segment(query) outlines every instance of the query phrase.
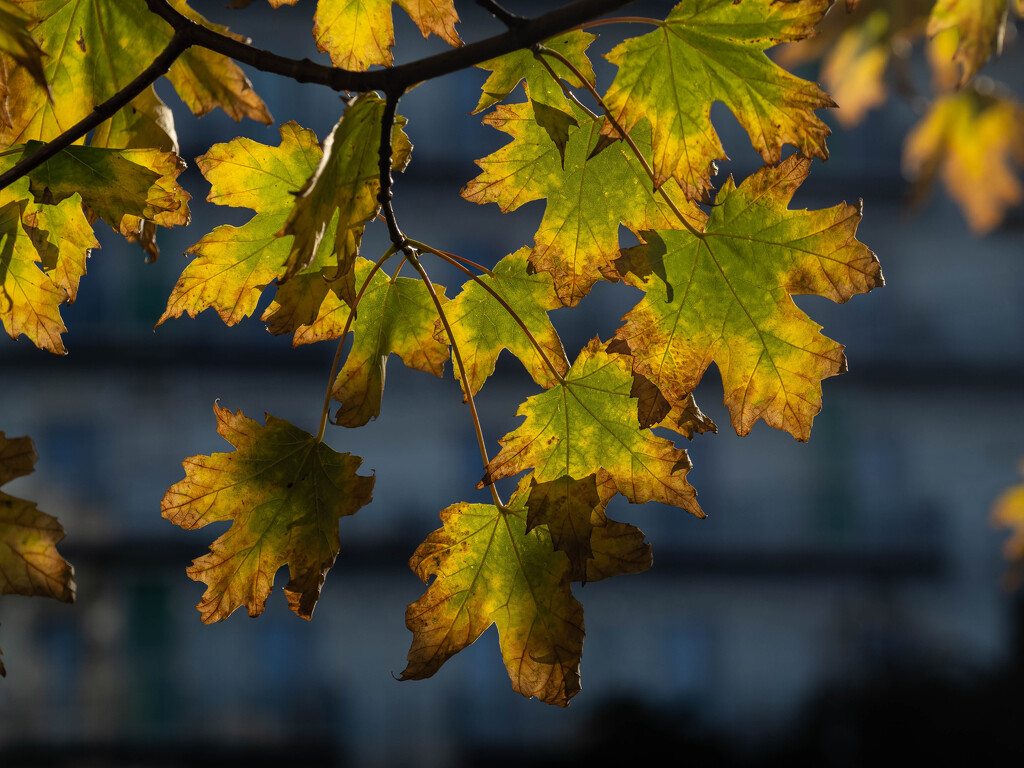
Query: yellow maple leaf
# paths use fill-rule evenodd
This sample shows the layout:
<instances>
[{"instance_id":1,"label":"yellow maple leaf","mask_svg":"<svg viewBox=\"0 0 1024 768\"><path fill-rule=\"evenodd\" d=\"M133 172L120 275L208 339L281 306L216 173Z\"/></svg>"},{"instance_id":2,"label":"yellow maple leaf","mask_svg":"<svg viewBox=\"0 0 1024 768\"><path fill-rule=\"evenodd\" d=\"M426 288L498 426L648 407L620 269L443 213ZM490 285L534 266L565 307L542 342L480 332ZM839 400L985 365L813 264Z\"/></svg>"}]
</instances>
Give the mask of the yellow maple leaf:
<instances>
[{"instance_id":1,"label":"yellow maple leaf","mask_svg":"<svg viewBox=\"0 0 1024 768\"><path fill-rule=\"evenodd\" d=\"M921 199L937 176L941 178L948 192L960 207L971 229L978 234L989 232L1001 223L1007 210L1024 201L1024 187L1013 167L1024 168L1024 106L1010 97L993 94L981 94L971 88L937 99L920 122L911 129L905 140L903 162L906 175L915 182L914 199Z\"/></svg>"}]
</instances>

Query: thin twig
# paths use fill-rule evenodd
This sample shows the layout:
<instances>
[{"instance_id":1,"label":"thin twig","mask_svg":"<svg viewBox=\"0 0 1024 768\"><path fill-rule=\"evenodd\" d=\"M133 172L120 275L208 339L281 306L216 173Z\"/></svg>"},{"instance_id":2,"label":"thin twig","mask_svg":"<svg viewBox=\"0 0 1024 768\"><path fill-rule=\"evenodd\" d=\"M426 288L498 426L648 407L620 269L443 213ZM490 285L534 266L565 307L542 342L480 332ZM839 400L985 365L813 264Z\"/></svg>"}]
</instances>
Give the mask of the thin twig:
<instances>
[{"instance_id":1,"label":"thin twig","mask_svg":"<svg viewBox=\"0 0 1024 768\"><path fill-rule=\"evenodd\" d=\"M358 305L376 273L389 258L395 253L394 247L388 249L374 265L355 297L352 304L337 346L328 380L316 442L321 442L324 436L330 408L331 397L340 362L343 349L347 335L356 316Z\"/></svg>"},{"instance_id":2,"label":"thin twig","mask_svg":"<svg viewBox=\"0 0 1024 768\"><path fill-rule=\"evenodd\" d=\"M113 96L95 107L90 114L57 137L43 145L0 176L0 190L26 175L106 121L167 72L176 59L191 45L187 33L176 31L168 45L143 72Z\"/></svg>"},{"instance_id":3,"label":"thin twig","mask_svg":"<svg viewBox=\"0 0 1024 768\"><path fill-rule=\"evenodd\" d=\"M573 72L595 100L611 124L628 145L650 178L654 187L690 234L701 240L705 239L704 233L694 227L681 211L662 186L657 186L654 172L650 165L637 145L610 110L596 89L570 60L559 52L552 49L540 46L538 50L542 55L551 56L557 59Z\"/></svg>"},{"instance_id":4,"label":"thin twig","mask_svg":"<svg viewBox=\"0 0 1024 768\"><path fill-rule=\"evenodd\" d=\"M416 240L409 239L409 242L420 251L425 251L444 258L453 259L490 276L493 275L493 271L474 261L456 254L438 249Z\"/></svg>"},{"instance_id":5,"label":"thin twig","mask_svg":"<svg viewBox=\"0 0 1024 768\"><path fill-rule=\"evenodd\" d=\"M393 209L391 188L393 183L392 172L393 157L392 134L395 123L398 102L404 93L404 89L387 92L385 105L381 123L378 153L379 181L378 201L389 232L389 236L394 247L408 255L408 241L398 225Z\"/></svg>"},{"instance_id":6,"label":"thin twig","mask_svg":"<svg viewBox=\"0 0 1024 768\"><path fill-rule=\"evenodd\" d=\"M322 84L338 91L364 92L374 90L388 91L405 90L417 83L444 76L516 50L525 48L636 0L579 0L549 13L530 19L502 34L468 45L399 66L364 72L354 72L317 63L307 59L294 59L261 49L197 23L180 13L166 0L145 0L148 9L168 23L175 31L170 43L144 72L78 123L0 176L0 190L25 175L108 119L166 72L178 57L191 46L202 47L262 71L287 77L297 82Z\"/></svg>"},{"instance_id":7,"label":"thin twig","mask_svg":"<svg viewBox=\"0 0 1024 768\"><path fill-rule=\"evenodd\" d=\"M484 289L502 306L509 315L521 328L553 376L559 383L564 385L566 381L563 375L556 369L543 348L518 314L497 292L466 267L455 259L451 254L427 247L422 250L432 253L461 271ZM568 360L565 360L566 366L568 366Z\"/></svg>"},{"instance_id":8,"label":"thin twig","mask_svg":"<svg viewBox=\"0 0 1024 768\"><path fill-rule=\"evenodd\" d=\"M511 30L522 26L527 20L523 17L517 15L505 9L495 0L477 0L477 4L491 13L503 23Z\"/></svg>"},{"instance_id":9,"label":"thin twig","mask_svg":"<svg viewBox=\"0 0 1024 768\"><path fill-rule=\"evenodd\" d=\"M489 463L489 459L481 423L464 364L451 327L435 289L426 272L415 255L411 255L408 260L419 273L435 305L436 310L449 338L455 360L459 370L463 388L470 409L485 472ZM494 505L500 509L504 509L504 505L493 483L489 485Z\"/></svg>"}]
</instances>

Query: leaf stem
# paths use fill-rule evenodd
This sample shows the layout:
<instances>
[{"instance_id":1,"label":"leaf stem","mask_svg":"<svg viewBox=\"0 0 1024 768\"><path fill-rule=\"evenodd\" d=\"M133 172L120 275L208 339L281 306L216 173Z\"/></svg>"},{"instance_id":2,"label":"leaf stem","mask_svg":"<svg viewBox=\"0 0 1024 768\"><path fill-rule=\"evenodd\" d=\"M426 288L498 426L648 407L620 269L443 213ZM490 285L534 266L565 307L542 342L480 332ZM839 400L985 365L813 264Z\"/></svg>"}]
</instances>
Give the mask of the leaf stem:
<instances>
[{"instance_id":1,"label":"leaf stem","mask_svg":"<svg viewBox=\"0 0 1024 768\"><path fill-rule=\"evenodd\" d=\"M589 82L572 62L558 51L539 45L535 49L543 55L556 58L571 71L581 82L597 103L619 135L625 140L651 180L657 191L690 234L701 240L705 239L704 233L694 227L681 211L662 186L657 186L654 172L647 160L630 135L624 130L622 125L612 113L594 86Z\"/></svg>"},{"instance_id":2,"label":"leaf stem","mask_svg":"<svg viewBox=\"0 0 1024 768\"><path fill-rule=\"evenodd\" d=\"M500 304L514 321L518 324L553 376L563 386L566 382L564 377L555 367L543 348L518 314L497 292L465 266L457 261L454 255L425 246L420 249L437 256L461 271L484 289ZM423 245L416 243L417 247ZM569 362L565 360L567 367Z\"/></svg>"},{"instance_id":3,"label":"leaf stem","mask_svg":"<svg viewBox=\"0 0 1024 768\"><path fill-rule=\"evenodd\" d=\"M626 23L639 23L657 26L661 26L664 22L658 19L649 17L629 16L621 16L604 19L598 19L581 23L575 28L584 30L596 27L606 25Z\"/></svg>"},{"instance_id":4,"label":"leaf stem","mask_svg":"<svg viewBox=\"0 0 1024 768\"><path fill-rule=\"evenodd\" d=\"M442 251L419 241L409 239L409 242L419 250L428 252L443 258L453 259L463 264L476 269L481 272L488 275L493 275L493 271L482 265L469 259L450 252Z\"/></svg>"},{"instance_id":5,"label":"leaf stem","mask_svg":"<svg viewBox=\"0 0 1024 768\"><path fill-rule=\"evenodd\" d=\"M316 442L322 442L326 430L326 426L329 415L331 396L339 366L343 348L349 331L356 316L358 305L376 273L390 257L396 253L397 249L391 246L374 265L357 293L349 310L349 314L339 340L333 360L323 404L318 432L316 438Z\"/></svg>"},{"instance_id":6,"label":"leaf stem","mask_svg":"<svg viewBox=\"0 0 1024 768\"><path fill-rule=\"evenodd\" d=\"M448 336L456 363L458 367L463 388L471 413L480 452L485 470L489 463L489 459L481 424L460 351L456 341L451 327L439 298L430 279L425 270L414 253L407 253L408 260L419 273L435 305L436 310ZM489 485L494 505L500 509L504 509L504 505L493 483Z\"/></svg>"}]
</instances>

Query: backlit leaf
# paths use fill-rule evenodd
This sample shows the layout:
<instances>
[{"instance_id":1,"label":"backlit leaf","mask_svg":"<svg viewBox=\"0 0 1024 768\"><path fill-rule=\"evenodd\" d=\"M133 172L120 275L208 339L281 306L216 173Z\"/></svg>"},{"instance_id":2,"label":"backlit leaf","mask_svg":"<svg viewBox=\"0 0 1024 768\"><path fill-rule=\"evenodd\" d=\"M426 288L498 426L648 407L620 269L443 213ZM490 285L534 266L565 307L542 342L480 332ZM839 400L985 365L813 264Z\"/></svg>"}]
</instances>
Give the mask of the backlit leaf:
<instances>
[{"instance_id":1,"label":"backlit leaf","mask_svg":"<svg viewBox=\"0 0 1024 768\"><path fill-rule=\"evenodd\" d=\"M354 342L332 388L332 397L341 402L335 423L348 427L358 427L379 416L384 386L386 360L391 353L397 354L408 367L441 376L449 353L447 343L437 340L434 335L437 312L429 293L420 279L392 278L378 269L363 295L351 327ZM328 293L320 308L320 314L311 325L299 327L293 340L296 345L341 337L351 309L333 293ZM362 287L373 266L372 262L358 257L355 267L355 283ZM271 305L265 318L270 321L271 331L275 328L274 315L280 305ZM446 301L443 286L434 285L442 304Z\"/></svg>"},{"instance_id":2,"label":"backlit leaf","mask_svg":"<svg viewBox=\"0 0 1024 768\"><path fill-rule=\"evenodd\" d=\"M961 66L960 85L964 84L974 76L993 54L1001 50L1007 15L1007 0L936 0L927 28L927 35L931 37L947 29L956 28L959 33L959 43L953 60Z\"/></svg>"},{"instance_id":3,"label":"backlit leaf","mask_svg":"<svg viewBox=\"0 0 1024 768\"><path fill-rule=\"evenodd\" d=\"M7 0L0 0L0 52L7 54L18 64L23 67L39 87L43 89L47 88L44 70L42 49L29 30L33 19L21 10L16 4Z\"/></svg>"},{"instance_id":4,"label":"backlit leaf","mask_svg":"<svg viewBox=\"0 0 1024 768\"><path fill-rule=\"evenodd\" d=\"M605 98L608 107L627 131L646 117L653 127L653 167L658 185L674 177L690 197L708 201L715 159L727 159L708 114L715 100L725 103L747 131L754 146L768 164L779 163L783 144L791 144L807 155L827 159L825 140L830 131L813 110L835 105L815 84L795 77L771 62L763 53L768 47L812 35L816 24L829 7L829 0L794 0L788 3L771 0L705 0L679 3L654 32L624 41L606 56L620 68Z\"/></svg>"},{"instance_id":5,"label":"backlit leaf","mask_svg":"<svg viewBox=\"0 0 1024 768\"><path fill-rule=\"evenodd\" d=\"M99 247L92 228L83 212L81 196L77 192L56 205L27 205L22 215L22 224L39 254L41 266L53 283L66 292L66 303L71 304L76 298L80 280L86 271L86 261L92 249Z\"/></svg>"},{"instance_id":6,"label":"backlit leaf","mask_svg":"<svg viewBox=\"0 0 1024 768\"><path fill-rule=\"evenodd\" d=\"M891 46L888 36L889 28L889 14L884 10L877 10L863 22L846 30L840 37L824 62L821 75L830 94L838 106L837 118L844 127L852 127L862 120L867 111L884 103L887 97L885 74L890 58Z\"/></svg>"},{"instance_id":7,"label":"backlit leaf","mask_svg":"<svg viewBox=\"0 0 1024 768\"><path fill-rule=\"evenodd\" d=\"M96 105L106 100L130 83L170 41L174 30L147 8L143 0L93 0L87 3L58 0L15 0L15 4L25 13L39 21L31 32L44 51L45 74L53 95L52 102L26 69L16 69L8 79L10 112L13 117L13 126L0 132L0 143L6 146L32 140L49 141L88 115ZM239 67L226 57L197 46L186 51L175 61L167 75L181 99L199 116L219 106L236 120L248 117L270 124L271 117ZM186 17L226 34L227 29L210 24L189 8L183 0L172 0L171 4Z\"/></svg>"},{"instance_id":8,"label":"backlit leaf","mask_svg":"<svg viewBox=\"0 0 1024 768\"><path fill-rule=\"evenodd\" d=\"M631 525L607 519L605 507L617 491L613 480L604 469L579 481L566 476L544 483L538 483L532 478L527 507L527 531L533 530L537 525L545 525L550 533L554 548L565 553L569 559L571 581L596 581L618 575L641 572L652 565L651 546L646 542L643 532Z\"/></svg>"},{"instance_id":9,"label":"backlit leaf","mask_svg":"<svg viewBox=\"0 0 1024 768\"><path fill-rule=\"evenodd\" d=\"M551 538L543 526L526 533L525 492L522 485L504 511L492 505L458 503L440 513L444 527L431 533L410 559L410 567L429 587L423 596L406 609L406 626L414 633L407 666L400 679L420 679L432 676L446 660L474 642L492 624L497 625L501 652L514 689L526 697L535 696L545 702L565 707L580 688L579 668L584 636L583 608L571 594L566 556L552 549Z\"/></svg>"},{"instance_id":10,"label":"backlit leaf","mask_svg":"<svg viewBox=\"0 0 1024 768\"><path fill-rule=\"evenodd\" d=\"M59 313L59 307L68 297L67 293L43 271L42 257L22 220L32 205L27 178L22 178L0 191L0 321L9 335L15 339L24 334L39 348L58 354L66 353L61 337L66 329Z\"/></svg>"},{"instance_id":11,"label":"backlit leaf","mask_svg":"<svg viewBox=\"0 0 1024 768\"><path fill-rule=\"evenodd\" d=\"M496 361L501 351L507 349L520 359L534 380L545 389L557 381L520 326L497 300L475 281L469 280L463 285L460 293L446 307L445 312L450 322L465 365L471 391L474 395L494 370ZM546 312L562 306L554 292L550 274L544 273L528 274L527 248L503 258L488 274L479 277L512 308L529 329L559 374L564 375L569 367L560 339ZM445 330L438 319L434 336L441 342L447 344Z\"/></svg>"},{"instance_id":12,"label":"backlit leaf","mask_svg":"<svg viewBox=\"0 0 1024 768\"><path fill-rule=\"evenodd\" d=\"M572 111L561 88L547 69L530 50L520 50L483 62L477 66L492 71L482 87L482 95L472 114L478 113L505 99L524 80L531 98L571 116ZM587 79L592 86L596 83L592 66L585 51L597 36L579 30L544 41L543 45L564 55ZM582 87L583 83L562 62L547 56L547 62L559 77L575 87Z\"/></svg>"},{"instance_id":13,"label":"backlit leaf","mask_svg":"<svg viewBox=\"0 0 1024 768\"><path fill-rule=\"evenodd\" d=\"M57 519L37 509L36 504L0 491L0 594L50 597L66 602L74 602L76 590L73 567L56 551L56 544L64 538L65 532ZM0 431L0 486L31 473L38 458L30 437L8 438ZM6 673L0 662L0 677Z\"/></svg>"},{"instance_id":14,"label":"backlit leaf","mask_svg":"<svg viewBox=\"0 0 1024 768\"><path fill-rule=\"evenodd\" d=\"M997 499L991 513L991 520L993 525L1012 529L1012 534L1004 546L1005 557L1010 563L1011 567L1006 579L1008 586L1015 588L1019 586L1024 572L1024 484L1019 484L1008 489ZM1022 472L1024 472L1024 464L1021 465Z\"/></svg>"},{"instance_id":15,"label":"backlit leaf","mask_svg":"<svg viewBox=\"0 0 1024 768\"><path fill-rule=\"evenodd\" d=\"M683 226L653 187L649 177L624 141L616 141L591 157L601 140L602 120L592 118L580 109L573 108L578 127L569 126L564 162L545 129L537 124L530 104L499 105L483 122L511 135L514 141L478 162L483 172L462 190L463 197L477 203L495 202L507 213L532 200L547 198L546 208L529 260L536 270L551 272L557 293L562 303L573 307L586 294L618 254L620 223L637 232L647 229ZM702 224L705 215L672 184L664 188L693 224ZM641 125L630 134L642 151L650 151L650 132Z\"/></svg>"},{"instance_id":16,"label":"backlit leaf","mask_svg":"<svg viewBox=\"0 0 1024 768\"><path fill-rule=\"evenodd\" d=\"M1024 200L1024 187L1013 167L1024 168L1024 106L1008 97L985 95L967 89L942 97L933 102L929 111L907 135L903 158L905 174L916 182L916 198L922 197L937 176L941 178L949 194L959 205L972 230L979 234L989 232L1001 223L1007 211Z\"/></svg>"},{"instance_id":17,"label":"backlit leaf","mask_svg":"<svg viewBox=\"0 0 1024 768\"><path fill-rule=\"evenodd\" d=\"M97 147L69 146L30 173L30 189L37 200L59 202L77 193L92 212L132 242L140 240L144 221L166 227L189 224L190 218L188 203L190 195L175 181L186 166L177 155L157 149L135 149L115 150ZM32 152L40 144L31 140L26 146L26 152ZM148 243L151 257L155 259L158 252L154 243Z\"/></svg>"},{"instance_id":18,"label":"backlit leaf","mask_svg":"<svg viewBox=\"0 0 1024 768\"><path fill-rule=\"evenodd\" d=\"M315 134L290 121L280 127L281 143L278 147L263 145L244 137L214 146L196 162L211 185L208 201L221 205L253 209L257 214L241 227L225 225L216 228L187 251L197 257L186 267L174 288L158 324L187 312L192 317L207 308L214 308L226 324L233 325L254 312L263 289L275 279L290 254L292 238L278 237L295 203L294 195L315 171L322 155Z\"/></svg>"},{"instance_id":19,"label":"backlit leaf","mask_svg":"<svg viewBox=\"0 0 1024 768\"><path fill-rule=\"evenodd\" d=\"M215 405L218 433L236 448L235 452L195 456L185 460L186 478L170 488L162 501L162 516L189 531L214 522L231 521L232 526L211 545L210 553L195 560L187 572L191 579L208 584L198 608L205 623L220 621L243 606L253 618L263 612L277 570L288 564L290 579L284 590L290 607L298 616L310 619L328 570L332 567L340 549L339 518L354 514L371 500L374 478L355 474L363 459L347 453L338 453L306 432L268 414L265 427L253 420Z\"/></svg>"},{"instance_id":20,"label":"backlit leaf","mask_svg":"<svg viewBox=\"0 0 1024 768\"><path fill-rule=\"evenodd\" d=\"M462 44L454 26L459 19L452 0L318 0L313 33L318 49L328 53L334 66L350 70L364 70L375 64L388 66L393 62L391 48L394 43L394 35L391 5L396 2L411 17L426 38L431 34L437 35L454 47Z\"/></svg>"},{"instance_id":21,"label":"backlit leaf","mask_svg":"<svg viewBox=\"0 0 1024 768\"><path fill-rule=\"evenodd\" d=\"M365 223L375 217L380 207L377 197L380 189L378 152L385 101L373 92L357 97L349 106L324 144L323 155L316 169L295 197L294 206L280 234L294 236L291 252L281 274L281 280L289 278L312 263L328 226L336 227L332 237L338 273L349 273L358 251ZM392 131L392 165L395 170L404 170L409 161L412 146L402 128L405 124L404 118L398 117Z\"/></svg>"},{"instance_id":22,"label":"backlit leaf","mask_svg":"<svg viewBox=\"0 0 1024 768\"><path fill-rule=\"evenodd\" d=\"M855 238L861 207L844 204L818 211L790 211L787 206L808 172L810 160L795 153L778 167L764 167L736 187L731 177L720 191L701 238L681 230L644 233L646 244L625 251L616 267L627 283L646 291L646 297L624 317L626 324L616 333L633 350L635 370L653 381L672 404L693 391L712 361L719 367L734 428L745 435L759 418L806 441L813 417L821 408L821 379L847 370L843 347L820 334L820 328L795 305L789 295L816 294L841 302L883 284L876 256Z\"/></svg>"},{"instance_id":23,"label":"backlit leaf","mask_svg":"<svg viewBox=\"0 0 1024 768\"><path fill-rule=\"evenodd\" d=\"M596 337L582 351L566 376L566 382L528 399L516 413L526 419L516 430L501 439L502 450L487 466L481 485L533 468L537 483L554 481L565 476L580 479L606 469L619 492L633 503L644 503L652 500L680 507L700 517L705 517L696 500L696 492L686 480L691 464L685 451L675 448L671 442L639 427L637 420L637 399L631 396L633 378L629 356L607 353Z\"/></svg>"}]
</instances>

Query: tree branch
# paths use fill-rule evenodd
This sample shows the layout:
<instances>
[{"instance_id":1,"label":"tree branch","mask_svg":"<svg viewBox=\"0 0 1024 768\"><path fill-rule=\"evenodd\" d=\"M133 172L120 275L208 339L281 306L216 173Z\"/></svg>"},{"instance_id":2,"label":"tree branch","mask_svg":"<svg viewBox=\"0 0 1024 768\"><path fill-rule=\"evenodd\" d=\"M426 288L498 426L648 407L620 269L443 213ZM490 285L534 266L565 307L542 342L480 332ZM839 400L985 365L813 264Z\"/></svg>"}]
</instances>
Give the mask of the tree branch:
<instances>
[{"instance_id":1,"label":"tree branch","mask_svg":"<svg viewBox=\"0 0 1024 768\"><path fill-rule=\"evenodd\" d=\"M296 60L265 51L199 25L176 11L166 0L144 0L150 10L165 20L177 31L187 31L189 43L217 52L262 71L282 75L297 81L321 84L336 90L357 91L407 89L414 84L446 75L482 62L532 45L599 16L630 4L636 0L577 0L544 15L532 19L523 18L521 23L504 33L458 48L395 67L364 72L355 72L323 65L306 59Z\"/></svg>"},{"instance_id":2,"label":"tree branch","mask_svg":"<svg viewBox=\"0 0 1024 768\"><path fill-rule=\"evenodd\" d=\"M319 64L308 59L293 59L260 49L205 27L182 15L165 0L145 0L148 9L172 26L175 32L169 44L150 66L123 89L98 106L85 118L0 176L0 189L27 174L111 117L145 89L166 73L179 56L192 46L202 47L253 67L258 70L287 77L295 81L326 85L334 90L363 92L373 90L400 94L416 83L440 77L510 52L528 47L577 25L630 3L635 0L578 0L540 17L524 19L504 33L469 45L399 66L365 72L355 72Z\"/></svg>"},{"instance_id":3,"label":"tree branch","mask_svg":"<svg viewBox=\"0 0 1024 768\"><path fill-rule=\"evenodd\" d=\"M511 30L521 27L526 21L526 19L505 9L495 0L477 0L477 4L489 12L503 23Z\"/></svg>"}]
</instances>

